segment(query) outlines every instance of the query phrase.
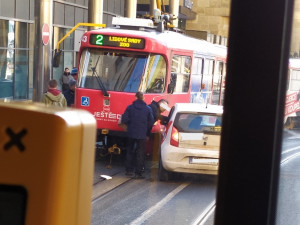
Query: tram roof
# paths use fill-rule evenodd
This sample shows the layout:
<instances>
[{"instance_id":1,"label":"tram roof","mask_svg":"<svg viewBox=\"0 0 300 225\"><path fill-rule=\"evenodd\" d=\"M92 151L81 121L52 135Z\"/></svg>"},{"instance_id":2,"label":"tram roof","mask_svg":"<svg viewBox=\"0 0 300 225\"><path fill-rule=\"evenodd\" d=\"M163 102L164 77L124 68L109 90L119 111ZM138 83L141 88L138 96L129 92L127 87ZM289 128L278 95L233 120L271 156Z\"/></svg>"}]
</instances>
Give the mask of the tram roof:
<instances>
[{"instance_id":1,"label":"tram roof","mask_svg":"<svg viewBox=\"0 0 300 225\"><path fill-rule=\"evenodd\" d=\"M227 53L227 47L211 43L204 40L194 38L177 32L171 31L166 30L162 32L160 32L153 30L134 30L115 28L102 28L104 29L93 30L102 33L112 33L128 35L129 34L136 36L154 39L156 41L169 48L176 49L195 51L195 54L215 56L226 57Z\"/></svg>"}]
</instances>

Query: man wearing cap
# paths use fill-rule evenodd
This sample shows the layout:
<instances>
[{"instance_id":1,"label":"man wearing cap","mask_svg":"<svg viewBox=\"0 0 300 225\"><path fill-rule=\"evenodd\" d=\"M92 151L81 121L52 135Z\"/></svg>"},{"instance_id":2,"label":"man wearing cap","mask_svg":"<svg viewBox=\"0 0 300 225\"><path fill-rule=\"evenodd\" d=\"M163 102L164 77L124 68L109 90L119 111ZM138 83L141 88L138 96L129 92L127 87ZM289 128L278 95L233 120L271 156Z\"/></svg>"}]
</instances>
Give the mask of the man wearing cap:
<instances>
[{"instance_id":1,"label":"man wearing cap","mask_svg":"<svg viewBox=\"0 0 300 225\"><path fill-rule=\"evenodd\" d=\"M71 71L72 79L77 80L77 75L78 71L77 67L74 67Z\"/></svg>"},{"instance_id":2,"label":"man wearing cap","mask_svg":"<svg viewBox=\"0 0 300 225\"><path fill-rule=\"evenodd\" d=\"M148 134L149 136L154 121L151 110L144 101L144 96L142 92L137 92L135 96L136 96L136 100L130 105L126 109L122 116L121 123L126 124L127 126L127 134L129 139L129 143L126 155L126 175L132 176L135 168L135 178L139 179L144 178L142 175L144 164L145 157L146 139ZM135 161L135 157L136 159L136 164Z\"/></svg>"},{"instance_id":3,"label":"man wearing cap","mask_svg":"<svg viewBox=\"0 0 300 225\"><path fill-rule=\"evenodd\" d=\"M76 81L73 79L72 78L69 82L69 88L63 91L63 95L65 96L67 102L67 106L70 107L74 104L74 99L75 91Z\"/></svg>"}]
</instances>

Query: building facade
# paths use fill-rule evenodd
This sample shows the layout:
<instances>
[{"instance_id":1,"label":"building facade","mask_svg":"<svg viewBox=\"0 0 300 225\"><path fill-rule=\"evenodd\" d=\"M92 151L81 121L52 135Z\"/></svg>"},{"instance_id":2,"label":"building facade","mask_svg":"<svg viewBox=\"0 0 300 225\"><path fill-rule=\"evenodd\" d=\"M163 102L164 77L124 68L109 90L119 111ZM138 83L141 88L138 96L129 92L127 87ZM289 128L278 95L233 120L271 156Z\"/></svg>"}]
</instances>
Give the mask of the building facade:
<instances>
[{"instance_id":1,"label":"building facade","mask_svg":"<svg viewBox=\"0 0 300 225\"><path fill-rule=\"evenodd\" d=\"M37 48L42 48L43 43L36 43L40 38L41 33L36 33L37 29L37 11L50 11L51 19L50 36L51 55L57 43L57 42L79 22L88 23L88 10L89 0L9 0L0 0L0 99L6 98L16 100L21 100L32 99L34 94L34 82L37 70L34 64L34 53L38 51ZM60 48L63 52L60 58L60 67L50 69L50 77L59 80L66 66L71 69L76 65L81 35L89 28L86 27L80 27L61 43ZM115 16L124 16L125 0L101 0L103 3L103 24L111 25L111 18ZM41 67L44 65L37 65L36 67ZM43 6L43 9L38 8Z\"/></svg>"}]
</instances>

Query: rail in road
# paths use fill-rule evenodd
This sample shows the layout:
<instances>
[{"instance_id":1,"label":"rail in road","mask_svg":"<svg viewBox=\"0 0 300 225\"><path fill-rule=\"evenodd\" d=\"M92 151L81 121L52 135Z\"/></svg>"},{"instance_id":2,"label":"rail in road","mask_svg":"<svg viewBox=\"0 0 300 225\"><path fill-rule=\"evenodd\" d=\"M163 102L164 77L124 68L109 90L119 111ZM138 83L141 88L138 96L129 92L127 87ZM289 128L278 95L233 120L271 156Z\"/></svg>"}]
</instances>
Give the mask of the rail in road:
<instances>
[{"instance_id":1,"label":"rail in road","mask_svg":"<svg viewBox=\"0 0 300 225\"><path fill-rule=\"evenodd\" d=\"M124 223L131 225L140 224L155 224L155 220L161 216L158 216L162 213L163 216L169 214L168 210L172 210L172 206L177 205L177 210L182 214L182 218L176 218L176 222L181 221L181 224L200 224L204 225L211 214L215 205L215 197L216 177L207 179L209 184L196 184L192 181L194 180L184 179L172 182L159 182L157 179L157 174L158 162L147 162L146 168L150 168L150 170L146 171L146 180L137 180L125 176L124 169L121 163L112 164L111 168L108 170L103 162L96 161L94 183L92 200L93 208L92 225L108 223L112 223L112 220L107 221L107 216L103 216L106 218L97 219L98 212L105 211L107 210L109 215L111 213L109 209L113 201L115 205L113 209L118 209L119 205L128 198L138 200L143 197L137 197L135 198L131 192L123 194L119 192L126 192L126 190L134 190L138 185L140 188L137 195L142 196L148 196L150 191L152 196L143 203L140 203L139 209L132 209L133 212L138 211L134 218ZM189 212L189 210L186 206L181 208L175 203L179 201L197 202L198 205L193 212ZM114 224L121 224L125 221L118 222L117 215L113 215L114 219ZM124 206L118 210L123 212L129 207ZM198 192L203 187L202 197ZM120 197L115 200L112 200L116 195ZM192 195L189 197L185 197L188 193ZM121 202L118 204L115 203L117 201ZM160 221L159 224L165 224ZM144 208L141 212L140 208ZM193 194L198 197L193 197ZM124 214L123 218L127 216ZM102 222L97 223L98 220Z\"/></svg>"},{"instance_id":2,"label":"rail in road","mask_svg":"<svg viewBox=\"0 0 300 225\"><path fill-rule=\"evenodd\" d=\"M153 202L148 206L143 208L143 204L141 204L142 210L136 209L138 212L132 220L126 224L153 224L151 223L145 223L145 221L154 221L152 217L160 214L161 211L165 211L171 201L173 205L176 198L181 195L184 195L186 190L193 188L193 184L187 180L182 180L176 183L168 182L165 185L164 182L158 182L156 174L157 173L158 163L149 161L147 167L151 168L145 180L135 180L125 176L123 164L122 163L113 161L110 169L105 168L107 163L101 161L96 161L93 193L92 200L93 205L100 204L106 202L107 208L111 204L109 203L111 196L120 195L120 199L124 198L119 192L123 189L130 187L134 188L138 185L142 186L145 185L145 189L150 187L154 189L158 189L164 186L168 186L172 187L165 194L160 196L157 201ZM214 221L214 211L216 206L214 194L210 199L206 199L204 204L199 207L198 214L192 218L188 218L188 222L182 224L205 225L212 225ZM300 149L299 145L289 145L289 142L297 141L300 137L300 132L286 131L284 135L285 140L283 145L281 165L284 165L300 155ZM96 212L107 209L99 208L94 210L93 214ZM202 196L200 201L206 198ZM91 223L96 225L98 223L96 222ZM216 187L212 187L215 192ZM130 191L126 197L131 194ZM160 195L155 192L155 195ZM141 192L144 190L138 190Z\"/></svg>"}]
</instances>

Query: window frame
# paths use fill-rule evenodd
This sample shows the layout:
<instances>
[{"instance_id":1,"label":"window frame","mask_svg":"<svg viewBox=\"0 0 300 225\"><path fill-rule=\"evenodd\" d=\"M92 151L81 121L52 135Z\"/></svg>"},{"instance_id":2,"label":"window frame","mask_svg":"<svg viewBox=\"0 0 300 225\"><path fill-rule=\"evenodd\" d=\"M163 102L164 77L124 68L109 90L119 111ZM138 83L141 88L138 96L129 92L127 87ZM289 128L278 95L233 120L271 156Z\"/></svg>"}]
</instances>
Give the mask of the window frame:
<instances>
[{"instance_id":1,"label":"window frame","mask_svg":"<svg viewBox=\"0 0 300 225\"><path fill-rule=\"evenodd\" d=\"M223 120L218 187L214 225L221 225L225 224L238 225L242 224L275 225L282 139L285 93L287 79L288 63L294 0L288 0L261 0L257 1L249 0L231 0L231 7L228 58Z\"/></svg>"}]
</instances>

